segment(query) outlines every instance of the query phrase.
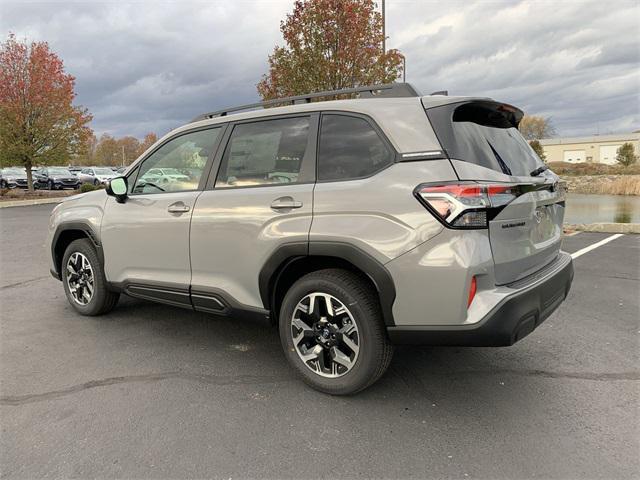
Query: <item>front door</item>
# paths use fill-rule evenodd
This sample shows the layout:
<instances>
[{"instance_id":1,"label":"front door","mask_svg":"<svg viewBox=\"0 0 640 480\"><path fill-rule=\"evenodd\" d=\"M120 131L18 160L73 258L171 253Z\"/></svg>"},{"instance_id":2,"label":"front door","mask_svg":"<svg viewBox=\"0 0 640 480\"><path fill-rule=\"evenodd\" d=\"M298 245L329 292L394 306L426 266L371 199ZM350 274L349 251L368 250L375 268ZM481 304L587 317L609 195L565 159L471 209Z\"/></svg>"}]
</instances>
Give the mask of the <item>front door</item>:
<instances>
[{"instance_id":1,"label":"front door","mask_svg":"<svg viewBox=\"0 0 640 480\"><path fill-rule=\"evenodd\" d=\"M132 295L178 305L189 305L190 262L189 253L189 229L195 203L206 180L209 164L216 147L221 127L217 127L180 134L164 143L141 162L128 177L129 197L121 204L111 197L107 200L101 228L101 238L105 260L105 273L108 281L123 286L126 292Z\"/></svg>"},{"instance_id":2,"label":"front door","mask_svg":"<svg viewBox=\"0 0 640 480\"><path fill-rule=\"evenodd\" d=\"M259 274L266 261L281 244L295 244L305 255L312 217L315 147L318 114L308 114L237 123L233 126L221 159L218 176L197 199L191 225L192 301L196 309L215 312L229 306L262 308L264 306L259 289Z\"/></svg>"}]
</instances>

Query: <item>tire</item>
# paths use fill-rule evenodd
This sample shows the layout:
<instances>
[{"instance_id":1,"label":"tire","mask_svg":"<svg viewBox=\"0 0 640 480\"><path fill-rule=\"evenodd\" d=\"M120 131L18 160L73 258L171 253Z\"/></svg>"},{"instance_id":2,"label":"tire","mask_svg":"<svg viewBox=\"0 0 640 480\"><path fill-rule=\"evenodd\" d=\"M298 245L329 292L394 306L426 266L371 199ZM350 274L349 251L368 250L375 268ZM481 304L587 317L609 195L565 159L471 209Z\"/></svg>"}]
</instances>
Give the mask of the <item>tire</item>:
<instances>
[{"instance_id":1,"label":"tire","mask_svg":"<svg viewBox=\"0 0 640 480\"><path fill-rule=\"evenodd\" d=\"M0 189L6 189L7 187L7 185L5 181L3 180L1 181L0 182Z\"/></svg>"},{"instance_id":2,"label":"tire","mask_svg":"<svg viewBox=\"0 0 640 480\"><path fill-rule=\"evenodd\" d=\"M49 180L48 183L48 189L50 190L54 190L54 185L53 181Z\"/></svg>"},{"instance_id":3,"label":"tire","mask_svg":"<svg viewBox=\"0 0 640 480\"><path fill-rule=\"evenodd\" d=\"M103 268L93 245L89 239L84 238L73 241L67 248L64 254L61 266L62 276L62 281L67 299L73 308L82 315L91 316L101 315L110 312L116 305L119 298L119 294L108 290ZM80 254L77 258L84 257L90 266L92 282L92 293L90 298L86 304L80 304L72 294L67 269L69 259L75 254ZM88 300L83 297L83 301Z\"/></svg>"},{"instance_id":4,"label":"tire","mask_svg":"<svg viewBox=\"0 0 640 480\"><path fill-rule=\"evenodd\" d=\"M95 185L93 186L98 186L100 183L98 179L95 179L93 183Z\"/></svg>"},{"instance_id":5,"label":"tire","mask_svg":"<svg viewBox=\"0 0 640 480\"><path fill-rule=\"evenodd\" d=\"M360 276L350 271L338 269L327 269L310 273L299 279L285 295L279 317L279 330L281 342L288 362L309 386L322 392L334 395L347 395L357 393L377 381L387 370L393 354L393 347L388 340L377 295L374 289ZM350 368L332 360L334 353L330 342L351 359ZM351 344L357 346L357 351L349 348L343 342L344 336L341 332L351 324L355 325L355 332L350 334ZM328 322L324 323L317 313L327 313L326 301L331 302L335 314L344 307L346 311L333 316L326 315ZM317 360L303 361L301 356L311 351L311 356L322 350ZM308 316L303 309L310 309L306 302L314 302L315 315ZM298 319L302 319L309 330L305 328L297 329ZM296 337L304 333L302 341L294 345L294 330ZM329 338L323 338L326 334L325 330L329 330ZM311 294L316 294L315 300L311 300ZM334 373L333 368L342 370Z\"/></svg>"}]
</instances>

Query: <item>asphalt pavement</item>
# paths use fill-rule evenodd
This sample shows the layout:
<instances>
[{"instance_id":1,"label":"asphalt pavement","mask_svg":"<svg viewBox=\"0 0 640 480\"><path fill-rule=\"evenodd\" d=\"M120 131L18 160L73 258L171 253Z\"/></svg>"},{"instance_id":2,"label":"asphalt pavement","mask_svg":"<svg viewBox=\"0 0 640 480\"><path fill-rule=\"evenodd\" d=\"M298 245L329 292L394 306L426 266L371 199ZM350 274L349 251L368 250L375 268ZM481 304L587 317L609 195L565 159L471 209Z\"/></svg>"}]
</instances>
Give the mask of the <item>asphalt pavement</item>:
<instances>
[{"instance_id":1,"label":"asphalt pavement","mask_svg":"<svg viewBox=\"0 0 640 480\"><path fill-rule=\"evenodd\" d=\"M313 391L300 382L286 364L275 328L239 318L227 319L123 297L115 311L104 317L88 318L77 315L66 302L61 283L50 277L44 242L50 205L0 209L0 477L5 478L339 478L638 478L640 474L640 348L640 235L624 235L576 259L574 285L566 302L539 329L515 346L503 348L398 347L388 373L372 387L353 397L332 397ZM605 238L607 234L583 233L565 239L563 248L571 253Z\"/></svg>"}]
</instances>

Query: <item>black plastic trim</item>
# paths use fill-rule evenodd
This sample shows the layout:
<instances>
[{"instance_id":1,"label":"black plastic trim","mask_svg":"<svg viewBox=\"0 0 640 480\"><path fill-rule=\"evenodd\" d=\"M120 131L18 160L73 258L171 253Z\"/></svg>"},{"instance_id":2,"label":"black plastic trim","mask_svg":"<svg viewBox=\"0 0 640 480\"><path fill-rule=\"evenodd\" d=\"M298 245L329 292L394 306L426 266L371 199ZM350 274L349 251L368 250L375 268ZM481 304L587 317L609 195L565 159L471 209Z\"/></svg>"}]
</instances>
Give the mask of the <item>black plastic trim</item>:
<instances>
[{"instance_id":1,"label":"black plastic trim","mask_svg":"<svg viewBox=\"0 0 640 480\"><path fill-rule=\"evenodd\" d=\"M133 283L129 283L124 286L124 293L130 296L165 304L181 307L192 308L188 289L167 288L154 285L150 285Z\"/></svg>"},{"instance_id":2,"label":"black plastic trim","mask_svg":"<svg viewBox=\"0 0 640 480\"><path fill-rule=\"evenodd\" d=\"M306 242L301 242L282 245L271 255L263 267L259 275L259 285L261 298L266 309L272 309L275 291L280 277L289 265L302 258L309 257L332 257L349 262L367 275L377 290L385 324L389 326L395 325L392 309L396 294L395 285L391 275L384 265L367 253L353 245L341 242L319 241L311 241L307 246Z\"/></svg>"},{"instance_id":3,"label":"black plastic trim","mask_svg":"<svg viewBox=\"0 0 640 480\"><path fill-rule=\"evenodd\" d=\"M51 246L51 253L54 265L54 268L50 270L52 275L60 281L62 278L59 268L62 258L56 257L56 247L62 233L69 231L81 231L90 239L96 250L101 266L104 266L104 257L102 247L92 226L88 222L78 221L72 222L65 222L58 225L52 239Z\"/></svg>"},{"instance_id":4,"label":"black plastic trim","mask_svg":"<svg viewBox=\"0 0 640 480\"><path fill-rule=\"evenodd\" d=\"M270 310L273 305L273 296L275 292L275 288L284 270L295 260L308 256L309 252L309 246L308 242L291 242L280 246L272 253L264 264L259 273L258 279L259 283L259 290L262 302L265 309Z\"/></svg>"},{"instance_id":5,"label":"black plastic trim","mask_svg":"<svg viewBox=\"0 0 640 480\"><path fill-rule=\"evenodd\" d=\"M545 321L564 300L569 293L574 274L573 264L570 255L563 253L560 257L559 265L555 271L542 279L534 279L532 284L508 297L476 324L455 326L402 326L388 327L388 335L393 344L413 344L439 346L509 346L522 339Z\"/></svg>"}]
</instances>

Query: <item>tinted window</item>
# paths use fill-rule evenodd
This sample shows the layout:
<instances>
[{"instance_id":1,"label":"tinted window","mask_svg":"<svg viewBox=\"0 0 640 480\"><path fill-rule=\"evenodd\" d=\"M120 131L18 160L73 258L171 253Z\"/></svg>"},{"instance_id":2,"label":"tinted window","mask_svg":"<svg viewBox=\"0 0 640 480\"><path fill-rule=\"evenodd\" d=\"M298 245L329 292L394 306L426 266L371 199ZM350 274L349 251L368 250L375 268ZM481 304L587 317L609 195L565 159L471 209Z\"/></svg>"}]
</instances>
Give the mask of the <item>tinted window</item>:
<instances>
[{"instance_id":1,"label":"tinted window","mask_svg":"<svg viewBox=\"0 0 640 480\"><path fill-rule=\"evenodd\" d=\"M238 187L268 184L293 183L298 181L302 163L308 143L310 121L309 117L298 117L241 124L235 126L224 153L215 187Z\"/></svg>"},{"instance_id":2,"label":"tinted window","mask_svg":"<svg viewBox=\"0 0 640 480\"><path fill-rule=\"evenodd\" d=\"M318 180L343 180L368 176L385 167L393 162L393 154L372 126L364 119L350 116L330 114L322 117L318 163Z\"/></svg>"},{"instance_id":3,"label":"tinted window","mask_svg":"<svg viewBox=\"0 0 640 480\"><path fill-rule=\"evenodd\" d=\"M171 140L163 145L143 161L139 168L139 172L132 193L157 193L196 190L202 176L207 161L213 150L220 128L203 130L182 135Z\"/></svg>"},{"instance_id":4,"label":"tinted window","mask_svg":"<svg viewBox=\"0 0 640 480\"><path fill-rule=\"evenodd\" d=\"M523 113L513 107L493 102L473 102L461 105L449 105L428 109L427 113L441 143L451 158L472 163L510 175L519 176L529 176L531 172L543 164L516 127Z\"/></svg>"}]
</instances>

